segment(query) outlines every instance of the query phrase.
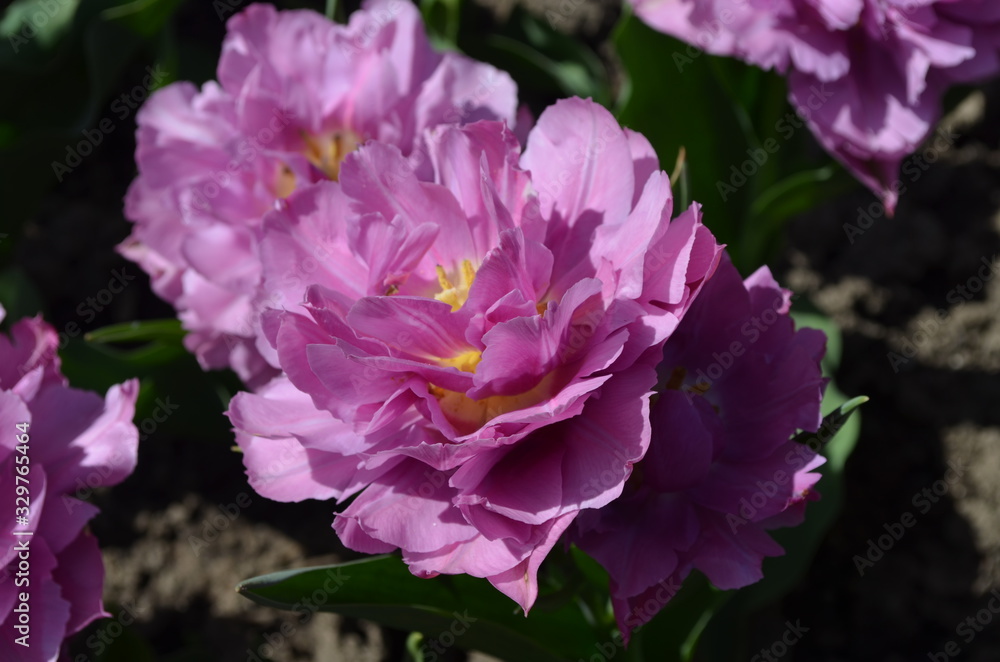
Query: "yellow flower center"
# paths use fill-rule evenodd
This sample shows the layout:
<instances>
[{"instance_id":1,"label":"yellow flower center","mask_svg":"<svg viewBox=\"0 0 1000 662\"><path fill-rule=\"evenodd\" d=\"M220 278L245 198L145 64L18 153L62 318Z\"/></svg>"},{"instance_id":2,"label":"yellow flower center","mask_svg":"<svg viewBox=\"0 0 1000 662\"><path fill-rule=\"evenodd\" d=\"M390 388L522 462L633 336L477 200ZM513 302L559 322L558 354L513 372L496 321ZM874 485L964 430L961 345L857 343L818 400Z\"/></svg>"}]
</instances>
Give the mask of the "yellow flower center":
<instances>
[{"instance_id":1,"label":"yellow flower center","mask_svg":"<svg viewBox=\"0 0 1000 662\"><path fill-rule=\"evenodd\" d=\"M443 359L439 361L440 365L448 367L454 367L463 372L474 373L477 366L481 359L481 353L477 350L470 350L451 358Z\"/></svg>"},{"instance_id":2,"label":"yellow flower center","mask_svg":"<svg viewBox=\"0 0 1000 662\"><path fill-rule=\"evenodd\" d=\"M441 291L434 298L450 305L453 312L459 310L468 298L470 289L475 278L476 272L470 260L466 259L461 262L459 273L459 284L455 285L441 265L436 265L436 272Z\"/></svg>"},{"instance_id":3,"label":"yellow flower center","mask_svg":"<svg viewBox=\"0 0 1000 662\"><path fill-rule=\"evenodd\" d=\"M330 180L338 181L341 164L345 157L359 146L361 142L360 137L350 131L335 132L318 137L311 136L307 134L303 136L307 147L305 155L310 162L324 173Z\"/></svg>"},{"instance_id":4,"label":"yellow flower center","mask_svg":"<svg viewBox=\"0 0 1000 662\"><path fill-rule=\"evenodd\" d=\"M459 432L465 434L480 428L490 420L506 413L538 404L550 396L555 378L550 374L529 391L514 395L491 396L480 400L474 400L462 392L450 390L431 384L428 390L438 401L442 411ZM433 296L437 300L449 304L454 312L460 309L467 300L477 272L471 261L466 259L459 266L456 283L441 265L435 267L441 291ZM438 364L447 367L453 367L461 371L474 374L482 358L481 351L473 349L448 358L438 358Z\"/></svg>"},{"instance_id":5,"label":"yellow flower center","mask_svg":"<svg viewBox=\"0 0 1000 662\"><path fill-rule=\"evenodd\" d=\"M329 179L338 182L341 164L346 156L356 149L362 142L361 137L349 130L343 130L315 136L303 132L302 137L305 144L304 156ZM283 198L288 197L297 187L296 177L292 170L286 165L282 164L276 177L275 188L276 197Z\"/></svg>"},{"instance_id":6,"label":"yellow flower center","mask_svg":"<svg viewBox=\"0 0 1000 662\"><path fill-rule=\"evenodd\" d=\"M533 388L521 394L502 396L492 396L479 400L474 400L463 393L449 390L430 385L429 390L437 398L442 411L460 433L465 434L475 431L497 416L536 405L551 396L555 379L554 374L549 374Z\"/></svg>"},{"instance_id":7,"label":"yellow flower center","mask_svg":"<svg viewBox=\"0 0 1000 662\"><path fill-rule=\"evenodd\" d=\"M684 382L687 375L687 370L683 367L678 366L674 368L670 376L664 386L664 389L684 390L695 393L699 395L703 395L710 390L710 384L703 382L698 382L685 388Z\"/></svg>"}]
</instances>

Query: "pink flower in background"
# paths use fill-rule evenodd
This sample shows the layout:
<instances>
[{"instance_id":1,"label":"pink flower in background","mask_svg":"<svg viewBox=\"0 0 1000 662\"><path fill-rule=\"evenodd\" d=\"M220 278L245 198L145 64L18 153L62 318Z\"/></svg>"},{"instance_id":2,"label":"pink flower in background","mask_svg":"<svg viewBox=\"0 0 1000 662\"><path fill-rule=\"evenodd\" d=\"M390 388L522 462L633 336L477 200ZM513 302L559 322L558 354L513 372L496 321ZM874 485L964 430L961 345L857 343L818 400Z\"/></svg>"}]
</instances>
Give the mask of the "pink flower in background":
<instances>
[{"instance_id":1,"label":"pink flower in background","mask_svg":"<svg viewBox=\"0 0 1000 662\"><path fill-rule=\"evenodd\" d=\"M507 74L454 53L437 53L430 48L418 10L407 0L368 1L363 9L352 14L348 25L338 25L311 11L278 12L269 5L254 5L230 19L218 69L218 82L207 82L200 91L189 82L175 83L155 93L139 113L136 158L140 172L126 199L126 215L137 225L120 250L150 274L155 292L175 306L188 333L185 343L205 368L232 367L249 386L261 385L277 373L268 343L255 339L259 327L258 310L252 305L262 273L257 248L262 216L291 193L320 181L337 180L343 158L370 138L397 146L416 170L430 170L419 142L422 129L444 122L471 122L483 119L515 121L516 87Z\"/></svg>"},{"instance_id":2,"label":"pink flower in background","mask_svg":"<svg viewBox=\"0 0 1000 662\"><path fill-rule=\"evenodd\" d=\"M620 128L609 112L592 102L570 98L547 108L530 134L524 154L512 133L499 121L439 127L426 132L432 181L420 181L396 146L370 142L344 159L338 184L320 184L291 195L285 208L267 215L262 238L263 289L286 307L266 312L262 326L285 374L255 394L238 393L229 409L252 485L263 495L280 500L346 498L363 489L333 524L347 547L371 554L401 548L411 571L420 576L465 573L486 578L527 610L535 600L537 566L581 509L602 507L615 499L649 443L649 400L662 347L718 262L720 250L694 205L673 220L669 180L644 137Z\"/></svg>"},{"instance_id":3,"label":"pink flower in background","mask_svg":"<svg viewBox=\"0 0 1000 662\"><path fill-rule=\"evenodd\" d=\"M635 467L621 498L600 509L580 513L570 537L609 571L615 617L626 640L633 629L650 620L670 598L674 587L696 568L720 589L735 589L760 580L762 558L784 553L765 530L801 523L806 500L818 498L811 490L820 476L812 472L824 459L806 446L788 440L798 429L816 431L821 423L820 405L825 384L819 364L825 349L825 335L813 329L795 330L788 312L789 292L778 287L765 266L744 281L726 258L666 344L659 372L664 389L651 408L652 437L647 455Z\"/></svg>"},{"instance_id":4,"label":"pink flower in background","mask_svg":"<svg viewBox=\"0 0 1000 662\"><path fill-rule=\"evenodd\" d=\"M882 199L891 214L902 189L898 173L902 160L917 149L928 136L940 115L942 96L950 85L983 79L1000 72L1000 5L990 0L771 0L764 2L740 0L631 0L639 16L653 27L714 54L738 57L766 69L773 68L788 75L791 99L821 143Z\"/></svg>"},{"instance_id":5,"label":"pink flower in background","mask_svg":"<svg viewBox=\"0 0 1000 662\"><path fill-rule=\"evenodd\" d=\"M13 325L11 341L0 334L0 490L4 504L0 552L0 659L28 662L49 662L58 659L65 639L105 614L101 599L104 571L97 540L84 529L96 512L97 508L72 496L81 489L118 484L134 470L137 457L138 432L132 421L139 383L133 379L110 389L105 397L70 388L61 373L56 349L59 341L55 330L37 318L23 320ZM21 593L28 593L28 648L16 642L25 632L16 629L24 609ZM29 568L25 574L20 565L25 559ZM0 322L5 316L0 306Z\"/></svg>"}]
</instances>

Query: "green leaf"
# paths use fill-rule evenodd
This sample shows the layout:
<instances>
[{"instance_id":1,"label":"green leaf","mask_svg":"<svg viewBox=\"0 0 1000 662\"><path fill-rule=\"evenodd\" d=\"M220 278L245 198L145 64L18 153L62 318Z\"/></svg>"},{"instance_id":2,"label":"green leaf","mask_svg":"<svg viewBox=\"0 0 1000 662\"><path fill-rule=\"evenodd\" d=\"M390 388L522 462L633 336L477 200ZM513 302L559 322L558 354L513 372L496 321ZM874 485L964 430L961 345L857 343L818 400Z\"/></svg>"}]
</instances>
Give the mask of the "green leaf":
<instances>
[{"instance_id":1,"label":"green leaf","mask_svg":"<svg viewBox=\"0 0 1000 662\"><path fill-rule=\"evenodd\" d=\"M22 318L45 312L42 296L30 278L20 266L11 266L0 272L0 300L6 311L6 323L11 323Z\"/></svg>"},{"instance_id":2,"label":"green leaf","mask_svg":"<svg viewBox=\"0 0 1000 662\"><path fill-rule=\"evenodd\" d=\"M749 185L730 191L724 187L729 178L730 169L746 160L747 141L739 107L722 84L713 68L713 56L701 53L689 56L690 46L647 27L626 9L614 33L613 41L628 80L618 100L617 115L622 124L645 135L656 151L663 166L670 168L682 146L685 150L690 197L703 205L706 223L723 243L732 243L737 239L744 212L748 205Z\"/></svg>"},{"instance_id":3,"label":"green leaf","mask_svg":"<svg viewBox=\"0 0 1000 662\"><path fill-rule=\"evenodd\" d=\"M461 15L461 3L457 0L420 0L420 9L430 38L435 48L442 50L457 50Z\"/></svg>"},{"instance_id":4,"label":"green leaf","mask_svg":"<svg viewBox=\"0 0 1000 662\"><path fill-rule=\"evenodd\" d=\"M0 47L0 66L36 64L47 56L58 44L63 35L70 30L74 16L80 4L80 0L15 0L7 9L0 23L0 36L4 45Z\"/></svg>"},{"instance_id":5,"label":"green leaf","mask_svg":"<svg viewBox=\"0 0 1000 662\"><path fill-rule=\"evenodd\" d=\"M413 632L408 637L406 643L406 649L412 661L413 662L424 662L423 647L422 649L424 638L420 632Z\"/></svg>"},{"instance_id":6,"label":"green leaf","mask_svg":"<svg viewBox=\"0 0 1000 662\"><path fill-rule=\"evenodd\" d=\"M636 629L630 646L638 649L641 659L651 662L690 662L693 658L699 640L715 613L732 597L733 593L719 590L711 586L703 575L697 571L691 573L684 581L682 586L666 605L648 624Z\"/></svg>"},{"instance_id":7,"label":"green leaf","mask_svg":"<svg viewBox=\"0 0 1000 662\"><path fill-rule=\"evenodd\" d=\"M584 619L581 611L571 602L552 609L534 608L527 619L515 604L484 580L462 575L422 579L413 576L397 556L378 556L357 561L329 566L288 570L246 580L236 588L243 595L260 604L287 610L304 609L305 600L311 600L322 610L374 621L390 627L422 633L430 639L449 631L455 636L455 645L464 649L478 650L504 659L521 662L550 662L590 657L595 650L597 635Z\"/></svg>"},{"instance_id":8,"label":"green leaf","mask_svg":"<svg viewBox=\"0 0 1000 662\"><path fill-rule=\"evenodd\" d=\"M179 345L185 334L178 319L165 319L163 320L153 320L135 321L101 328L86 334L85 339L90 342L105 344L110 343L161 341Z\"/></svg>"},{"instance_id":9,"label":"green leaf","mask_svg":"<svg viewBox=\"0 0 1000 662\"><path fill-rule=\"evenodd\" d=\"M838 432L845 426L854 410L870 400L867 396L858 396L846 402L824 417L818 431L814 432L803 431L793 437L792 441L802 444L809 444L818 441L821 445L831 441Z\"/></svg>"},{"instance_id":10,"label":"green leaf","mask_svg":"<svg viewBox=\"0 0 1000 662\"><path fill-rule=\"evenodd\" d=\"M520 7L515 7L506 23L496 33L462 35L458 41L464 52L477 59L487 61L510 74L517 81L521 98L539 97L548 101L553 95L589 97L599 104L610 105L612 98L606 70L600 58L588 45L564 34Z\"/></svg>"}]
</instances>

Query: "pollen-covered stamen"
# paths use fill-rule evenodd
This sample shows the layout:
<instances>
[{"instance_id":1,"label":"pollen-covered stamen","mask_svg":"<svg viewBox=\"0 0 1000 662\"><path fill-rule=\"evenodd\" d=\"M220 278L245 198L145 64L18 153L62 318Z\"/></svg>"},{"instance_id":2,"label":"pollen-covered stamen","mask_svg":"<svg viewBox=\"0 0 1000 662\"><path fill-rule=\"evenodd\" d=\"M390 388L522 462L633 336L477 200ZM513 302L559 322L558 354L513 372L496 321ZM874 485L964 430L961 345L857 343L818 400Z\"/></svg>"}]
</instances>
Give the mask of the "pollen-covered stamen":
<instances>
[{"instance_id":1,"label":"pollen-covered stamen","mask_svg":"<svg viewBox=\"0 0 1000 662\"><path fill-rule=\"evenodd\" d=\"M462 392L454 391L432 384L428 384L428 390L437 400L442 412L461 433L468 433L484 425L494 418L503 414L535 405L550 397L555 390L556 376L550 373L543 378L534 388L520 394L490 396L479 400L472 399ZM482 352L473 349L449 358L438 358L439 365L456 368L464 372L474 373L482 358Z\"/></svg>"},{"instance_id":2,"label":"pollen-covered stamen","mask_svg":"<svg viewBox=\"0 0 1000 662\"><path fill-rule=\"evenodd\" d=\"M481 360L482 356L481 352L477 350L470 350L454 357L440 360L440 364L447 367L454 367L463 372L475 373L476 367Z\"/></svg>"},{"instance_id":3,"label":"pollen-covered stamen","mask_svg":"<svg viewBox=\"0 0 1000 662\"><path fill-rule=\"evenodd\" d=\"M454 284L445 270L440 264L435 267L439 285L442 290L434 298L450 305L453 312L461 308L468 298L469 292L476 275L476 271L470 260L464 259L460 265L458 286Z\"/></svg>"},{"instance_id":4,"label":"pollen-covered stamen","mask_svg":"<svg viewBox=\"0 0 1000 662\"><path fill-rule=\"evenodd\" d=\"M306 145L305 155L310 162L326 175L329 180L338 181L341 164L345 157L356 149L361 143L361 138L349 130L337 131L320 136L302 135Z\"/></svg>"},{"instance_id":5,"label":"pollen-covered stamen","mask_svg":"<svg viewBox=\"0 0 1000 662\"><path fill-rule=\"evenodd\" d=\"M316 136L304 132L300 133L305 146L301 154L328 179L338 182L341 164L346 156L356 149L363 142L360 136L348 130L343 130ZM276 197L285 198L292 194L298 186L298 180L294 172L286 163L280 163L275 176L274 189Z\"/></svg>"},{"instance_id":6,"label":"pollen-covered stamen","mask_svg":"<svg viewBox=\"0 0 1000 662\"><path fill-rule=\"evenodd\" d=\"M673 370L664 385L664 390L672 389L675 390L685 390L702 396L710 390L711 384L704 382L698 382L686 385L685 380L687 376L687 370L681 366L677 366Z\"/></svg>"},{"instance_id":7,"label":"pollen-covered stamen","mask_svg":"<svg viewBox=\"0 0 1000 662\"><path fill-rule=\"evenodd\" d=\"M673 370L664 385L664 390L681 390L683 387L683 383L687 373L685 368L678 366L673 369Z\"/></svg>"},{"instance_id":8,"label":"pollen-covered stamen","mask_svg":"<svg viewBox=\"0 0 1000 662\"><path fill-rule=\"evenodd\" d=\"M467 434L481 427L498 416L521 409L533 406L549 398L556 389L556 377L550 373L533 388L521 394L492 396L479 400L474 400L463 393L449 390L433 385L429 385L429 391L437 400L442 412L460 433Z\"/></svg>"}]
</instances>

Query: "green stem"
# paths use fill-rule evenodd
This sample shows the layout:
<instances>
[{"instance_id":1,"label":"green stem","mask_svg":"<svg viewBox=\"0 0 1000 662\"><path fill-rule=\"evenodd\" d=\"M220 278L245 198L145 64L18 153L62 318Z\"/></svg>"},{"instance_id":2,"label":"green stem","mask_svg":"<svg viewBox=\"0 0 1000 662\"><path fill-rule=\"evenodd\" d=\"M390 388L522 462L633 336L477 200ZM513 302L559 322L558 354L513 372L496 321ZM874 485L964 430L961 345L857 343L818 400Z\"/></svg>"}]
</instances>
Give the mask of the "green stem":
<instances>
[{"instance_id":1,"label":"green stem","mask_svg":"<svg viewBox=\"0 0 1000 662\"><path fill-rule=\"evenodd\" d=\"M325 13L326 17L330 20L336 22L336 17L337 7L338 3L337 0L326 0L326 4Z\"/></svg>"}]
</instances>

